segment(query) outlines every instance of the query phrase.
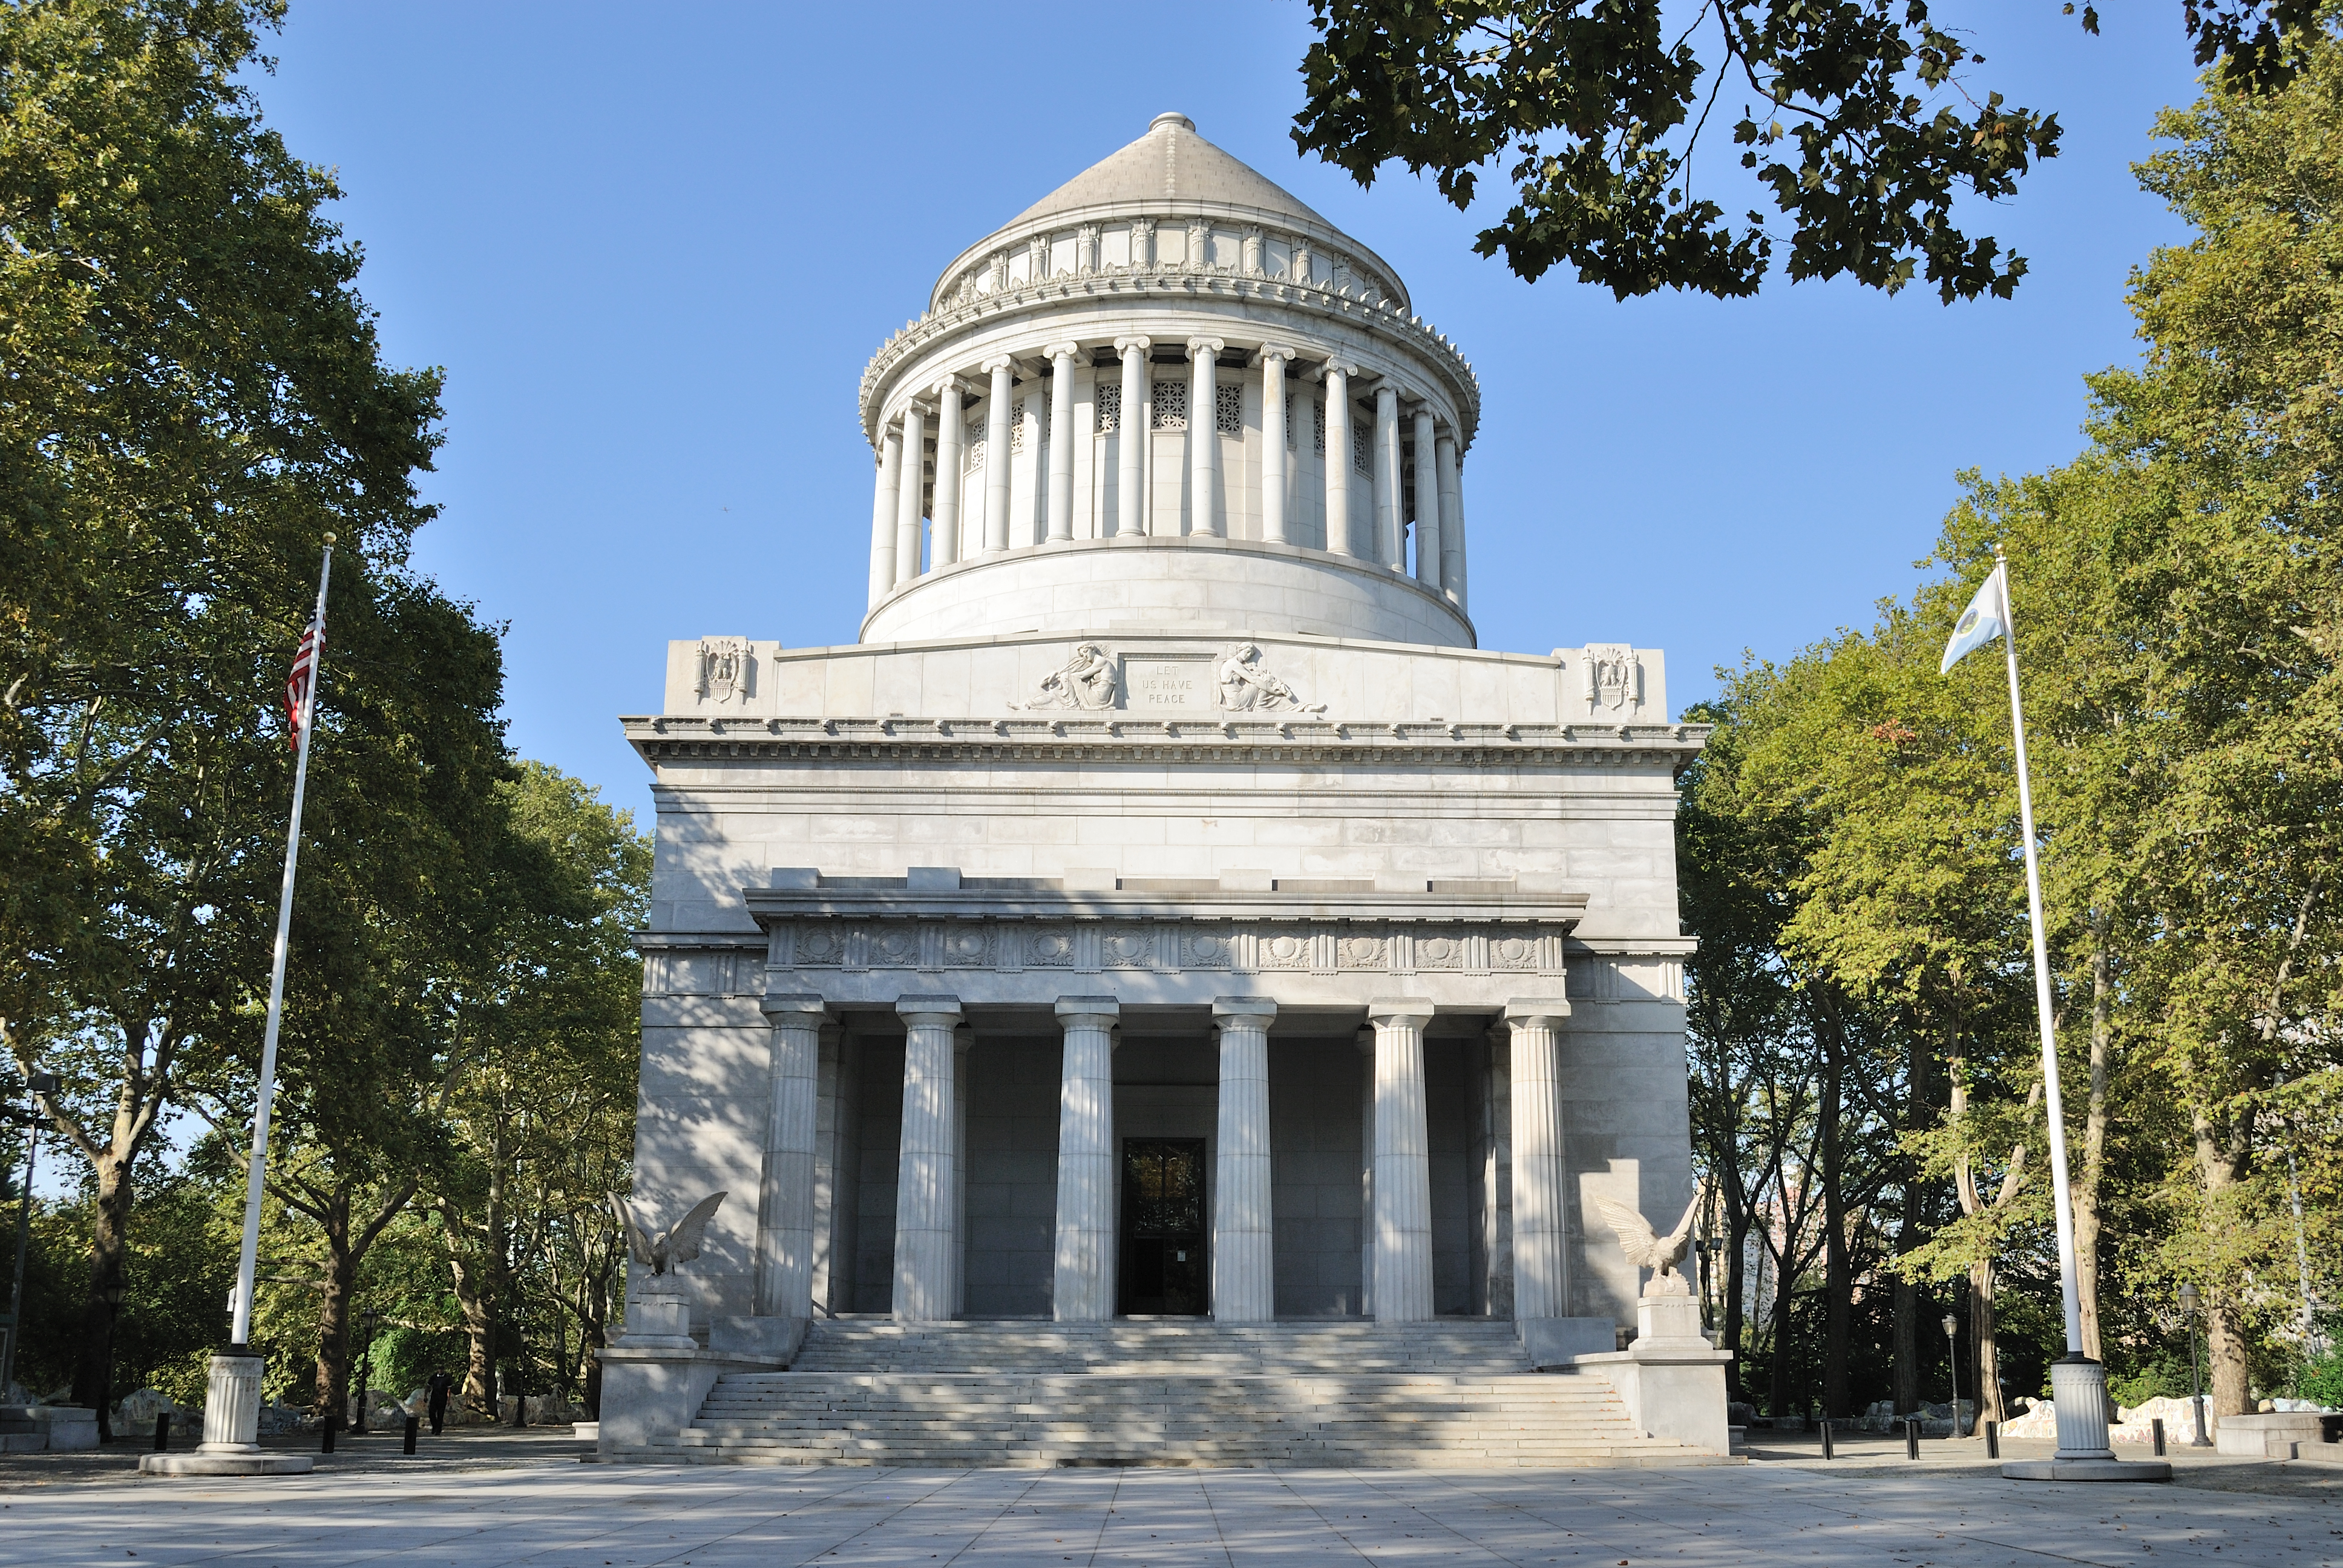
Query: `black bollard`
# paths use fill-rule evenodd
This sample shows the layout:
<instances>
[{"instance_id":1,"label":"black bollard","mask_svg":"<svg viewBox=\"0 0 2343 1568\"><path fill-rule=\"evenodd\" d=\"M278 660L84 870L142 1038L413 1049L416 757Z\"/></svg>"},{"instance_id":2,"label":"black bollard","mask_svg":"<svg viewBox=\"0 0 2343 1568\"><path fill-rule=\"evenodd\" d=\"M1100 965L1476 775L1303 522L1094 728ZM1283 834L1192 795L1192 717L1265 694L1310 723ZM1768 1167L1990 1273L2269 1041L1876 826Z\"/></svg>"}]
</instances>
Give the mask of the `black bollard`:
<instances>
[{"instance_id":1,"label":"black bollard","mask_svg":"<svg viewBox=\"0 0 2343 1568\"><path fill-rule=\"evenodd\" d=\"M1999 1422L1988 1421L1984 1423L1984 1433L1986 1443L1988 1459L1996 1459L2000 1458L1998 1428Z\"/></svg>"},{"instance_id":2,"label":"black bollard","mask_svg":"<svg viewBox=\"0 0 2343 1568\"><path fill-rule=\"evenodd\" d=\"M2166 1444L2167 1441L2165 1426L2161 1418L2153 1418L2151 1424L2155 1456L2161 1457L2166 1455L2167 1451Z\"/></svg>"},{"instance_id":3,"label":"black bollard","mask_svg":"<svg viewBox=\"0 0 2343 1568\"><path fill-rule=\"evenodd\" d=\"M1917 1418L1906 1420L1905 1426L1907 1459L1918 1460L1920 1456L1920 1443L1921 1423Z\"/></svg>"},{"instance_id":4,"label":"black bollard","mask_svg":"<svg viewBox=\"0 0 2343 1568\"><path fill-rule=\"evenodd\" d=\"M1835 1452L1831 1420L1825 1419L1819 1422L1823 1456L1826 1462L1835 1458Z\"/></svg>"},{"instance_id":5,"label":"black bollard","mask_svg":"<svg viewBox=\"0 0 2343 1568\"><path fill-rule=\"evenodd\" d=\"M330 1454L335 1452L337 1422L330 1413L321 1423L321 1452Z\"/></svg>"},{"instance_id":6,"label":"black bollard","mask_svg":"<svg viewBox=\"0 0 2343 1568\"><path fill-rule=\"evenodd\" d=\"M417 1416L408 1415L404 1422L402 1452L411 1456L417 1452L419 1420Z\"/></svg>"},{"instance_id":7,"label":"black bollard","mask_svg":"<svg viewBox=\"0 0 2343 1568\"><path fill-rule=\"evenodd\" d=\"M168 1412L157 1412L154 1439L154 1451L159 1452L167 1451L168 1447L170 1419Z\"/></svg>"}]
</instances>

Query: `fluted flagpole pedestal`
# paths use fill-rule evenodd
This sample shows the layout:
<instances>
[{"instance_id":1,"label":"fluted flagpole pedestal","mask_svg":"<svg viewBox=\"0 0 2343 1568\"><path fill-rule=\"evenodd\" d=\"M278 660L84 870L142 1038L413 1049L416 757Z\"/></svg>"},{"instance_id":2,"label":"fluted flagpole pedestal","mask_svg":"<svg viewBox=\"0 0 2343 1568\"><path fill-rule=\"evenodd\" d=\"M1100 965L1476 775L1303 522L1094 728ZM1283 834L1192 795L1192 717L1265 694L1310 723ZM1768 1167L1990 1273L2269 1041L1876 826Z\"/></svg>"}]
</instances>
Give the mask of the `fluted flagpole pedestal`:
<instances>
[{"instance_id":1,"label":"fluted flagpole pedestal","mask_svg":"<svg viewBox=\"0 0 2343 1568\"><path fill-rule=\"evenodd\" d=\"M209 1363L206 1404L206 1441L192 1452L150 1453L141 1458L140 1473L161 1475L236 1476L308 1473L316 1463L310 1454L265 1452L256 1442L265 1361L245 1346L230 1346L213 1355Z\"/></svg>"}]
</instances>

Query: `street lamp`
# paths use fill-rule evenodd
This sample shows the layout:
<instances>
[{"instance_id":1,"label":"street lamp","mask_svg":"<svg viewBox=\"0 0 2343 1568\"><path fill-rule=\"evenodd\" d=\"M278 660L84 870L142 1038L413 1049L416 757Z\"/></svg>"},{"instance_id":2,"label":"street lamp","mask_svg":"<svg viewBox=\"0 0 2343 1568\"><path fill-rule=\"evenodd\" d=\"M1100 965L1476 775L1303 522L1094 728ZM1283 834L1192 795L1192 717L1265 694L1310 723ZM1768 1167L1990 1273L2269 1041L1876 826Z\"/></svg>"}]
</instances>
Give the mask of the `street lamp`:
<instances>
[{"instance_id":1,"label":"street lamp","mask_svg":"<svg viewBox=\"0 0 2343 1568\"><path fill-rule=\"evenodd\" d=\"M2201 1386L2198 1338L2196 1321L2200 1305L2199 1294L2193 1283L2185 1282L2179 1286L2178 1300L2187 1331L2191 1353L2192 1384L2192 1402L2195 1422L2195 1431L2188 1445L2194 1447L2213 1447L2207 1431L2207 1422Z\"/></svg>"},{"instance_id":2,"label":"street lamp","mask_svg":"<svg viewBox=\"0 0 2343 1568\"><path fill-rule=\"evenodd\" d=\"M1956 1438L1963 1435L1959 1417L1957 1351L1956 1339L1957 1325L1956 1317L1948 1312L1941 1320L1941 1325L1947 1341L1948 1366L1951 1373L1952 1390L1952 1414L1953 1434Z\"/></svg>"}]
</instances>

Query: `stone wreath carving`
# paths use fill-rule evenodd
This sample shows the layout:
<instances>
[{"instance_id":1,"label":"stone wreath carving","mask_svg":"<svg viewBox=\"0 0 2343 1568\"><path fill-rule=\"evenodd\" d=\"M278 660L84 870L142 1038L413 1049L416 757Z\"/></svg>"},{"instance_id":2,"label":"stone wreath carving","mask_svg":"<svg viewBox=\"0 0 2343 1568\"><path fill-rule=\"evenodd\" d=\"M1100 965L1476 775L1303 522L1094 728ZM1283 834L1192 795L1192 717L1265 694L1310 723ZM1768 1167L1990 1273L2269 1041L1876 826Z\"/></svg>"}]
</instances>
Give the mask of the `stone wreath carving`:
<instances>
[{"instance_id":1,"label":"stone wreath carving","mask_svg":"<svg viewBox=\"0 0 2343 1568\"><path fill-rule=\"evenodd\" d=\"M1066 665L1041 678L1035 697L1024 701L1011 701L1007 707L1016 710L1038 710L1056 709L1106 709L1114 706L1118 678L1115 665L1096 644L1080 644Z\"/></svg>"},{"instance_id":2,"label":"stone wreath carving","mask_svg":"<svg viewBox=\"0 0 2343 1568\"><path fill-rule=\"evenodd\" d=\"M1260 651L1254 644L1238 644L1214 668L1214 703L1223 711L1324 714L1325 703L1305 704L1289 683L1260 664Z\"/></svg>"}]
</instances>

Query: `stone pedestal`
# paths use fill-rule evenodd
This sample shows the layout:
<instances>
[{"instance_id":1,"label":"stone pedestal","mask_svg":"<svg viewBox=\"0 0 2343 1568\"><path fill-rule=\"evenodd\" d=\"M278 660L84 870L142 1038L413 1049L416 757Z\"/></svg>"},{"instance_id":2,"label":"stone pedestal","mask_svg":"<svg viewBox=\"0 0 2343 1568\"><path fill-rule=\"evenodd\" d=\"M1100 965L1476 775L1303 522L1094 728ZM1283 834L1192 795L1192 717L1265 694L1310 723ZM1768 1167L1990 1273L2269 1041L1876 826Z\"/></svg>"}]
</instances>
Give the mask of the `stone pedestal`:
<instances>
[{"instance_id":1,"label":"stone pedestal","mask_svg":"<svg viewBox=\"0 0 2343 1568\"><path fill-rule=\"evenodd\" d=\"M1733 1352L1715 1349L1701 1332L1698 1300L1686 1294L1643 1297L1638 1302L1638 1340L1625 1352L1576 1357L1574 1364L1609 1375L1637 1427L1648 1435L1721 1455L1731 1454L1731 1440L1724 1369Z\"/></svg>"},{"instance_id":2,"label":"stone pedestal","mask_svg":"<svg viewBox=\"0 0 2343 1568\"><path fill-rule=\"evenodd\" d=\"M2054 1460L2013 1462L2001 1467L2004 1478L2070 1482L2169 1481L2170 1463L2160 1460L2117 1461L2108 1444L2107 1402L2104 1365L2079 1355L2070 1355L2053 1362L2050 1371L2058 1445Z\"/></svg>"},{"instance_id":3,"label":"stone pedestal","mask_svg":"<svg viewBox=\"0 0 2343 1568\"><path fill-rule=\"evenodd\" d=\"M96 1449L99 1443L96 1410L90 1408L54 1405L0 1405L0 1453L71 1452Z\"/></svg>"},{"instance_id":4,"label":"stone pedestal","mask_svg":"<svg viewBox=\"0 0 2343 1568\"><path fill-rule=\"evenodd\" d=\"M203 1427L209 1439L189 1452L150 1453L140 1459L141 1473L169 1475L255 1475L307 1473L314 1469L314 1459L307 1454L265 1452L256 1442L264 1359L242 1347L234 1346L210 1358Z\"/></svg>"},{"instance_id":5,"label":"stone pedestal","mask_svg":"<svg viewBox=\"0 0 2343 1568\"><path fill-rule=\"evenodd\" d=\"M656 1275L637 1287L628 1302L628 1328L617 1343L631 1349L690 1351L699 1348L689 1333L689 1306L686 1294Z\"/></svg>"}]
</instances>

